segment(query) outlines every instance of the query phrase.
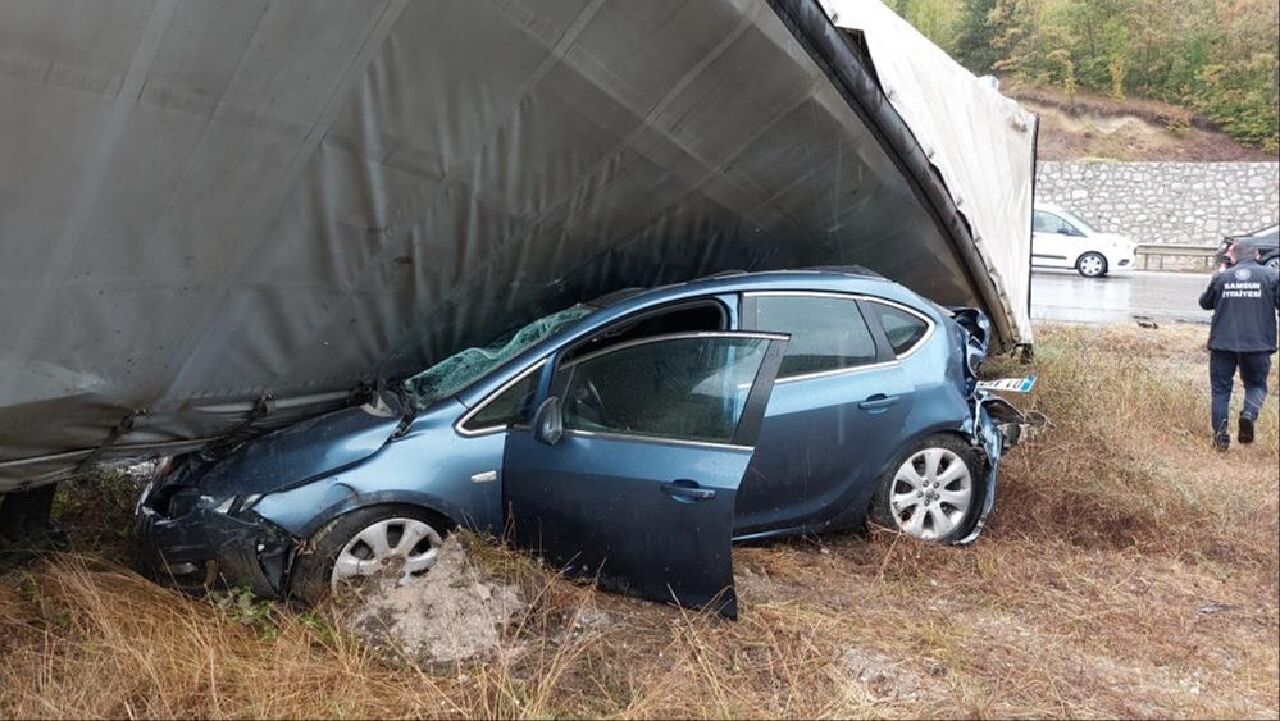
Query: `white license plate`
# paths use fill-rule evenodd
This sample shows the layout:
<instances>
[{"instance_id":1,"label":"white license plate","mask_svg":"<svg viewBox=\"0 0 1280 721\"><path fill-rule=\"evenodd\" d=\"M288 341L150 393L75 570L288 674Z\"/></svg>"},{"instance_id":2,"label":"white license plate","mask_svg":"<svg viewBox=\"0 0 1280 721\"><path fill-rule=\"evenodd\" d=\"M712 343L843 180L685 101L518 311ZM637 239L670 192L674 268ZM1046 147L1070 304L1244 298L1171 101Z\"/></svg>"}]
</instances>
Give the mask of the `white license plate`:
<instances>
[{"instance_id":1,"label":"white license plate","mask_svg":"<svg viewBox=\"0 0 1280 721\"><path fill-rule=\"evenodd\" d=\"M979 381L977 387L980 389L991 391L1001 391L1021 393L1029 393L1035 385L1036 379L1035 375L1022 378L1007 378Z\"/></svg>"}]
</instances>

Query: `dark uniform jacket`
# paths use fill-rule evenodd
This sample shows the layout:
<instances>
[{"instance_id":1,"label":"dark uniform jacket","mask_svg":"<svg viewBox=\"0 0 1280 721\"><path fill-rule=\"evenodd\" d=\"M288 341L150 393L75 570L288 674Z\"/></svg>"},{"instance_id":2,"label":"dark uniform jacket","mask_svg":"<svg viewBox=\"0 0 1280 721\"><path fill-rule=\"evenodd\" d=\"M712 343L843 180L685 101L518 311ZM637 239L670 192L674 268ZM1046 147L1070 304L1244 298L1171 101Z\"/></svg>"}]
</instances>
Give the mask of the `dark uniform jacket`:
<instances>
[{"instance_id":1,"label":"dark uniform jacket","mask_svg":"<svg viewBox=\"0 0 1280 721\"><path fill-rule=\"evenodd\" d=\"M1274 352L1277 348L1277 312L1280 307L1280 272L1251 260L1241 260L1233 266L1215 274L1210 284L1199 299L1200 306L1207 310L1214 310L1208 347L1213 350L1241 352Z\"/></svg>"}]
</instances>

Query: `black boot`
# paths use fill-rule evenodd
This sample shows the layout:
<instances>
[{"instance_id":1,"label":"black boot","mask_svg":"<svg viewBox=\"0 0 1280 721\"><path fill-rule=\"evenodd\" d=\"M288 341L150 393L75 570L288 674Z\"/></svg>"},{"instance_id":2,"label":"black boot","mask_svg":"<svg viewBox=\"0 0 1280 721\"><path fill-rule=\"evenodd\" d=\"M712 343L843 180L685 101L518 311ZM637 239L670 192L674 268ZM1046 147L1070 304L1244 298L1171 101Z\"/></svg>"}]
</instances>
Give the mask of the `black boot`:
<instances>
[{"instance_id":1,"label":"black boot","mask_svg":"<svg viewBox=\"0 0 1280 721\"><path fill-rule=\"evenodd\" d=\"M1214 437L1214 447L1220 452L1225 452L1229 449L1231 438L1229 432L1228 421L1224 420L1216 430Z\"/></svg>"},{"instance_id":2,"label":"black boot","mask_svg":"<svg viewBox=\"0 0 1280 721\"><path fill-rule=\"evenodd\" d=\"M1246 417L1242 414L1239 418L1238 437L1239 442L1243 444L1248 444L1254 442L1254 420Z\"/></svg>"}]
</instances>

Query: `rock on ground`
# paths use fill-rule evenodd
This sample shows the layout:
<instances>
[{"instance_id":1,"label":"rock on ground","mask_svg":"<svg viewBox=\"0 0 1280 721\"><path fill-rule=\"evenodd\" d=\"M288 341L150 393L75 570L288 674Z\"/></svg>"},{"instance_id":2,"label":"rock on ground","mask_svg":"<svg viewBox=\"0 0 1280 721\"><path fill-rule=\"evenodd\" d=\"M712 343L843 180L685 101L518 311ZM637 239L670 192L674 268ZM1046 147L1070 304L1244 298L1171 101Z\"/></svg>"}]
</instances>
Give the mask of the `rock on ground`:
<instances>
[{"instance_id":1,"label":"rock on ground","mask_svg":"<svg viewBox=\"0 0 1280 721\"><path fill-rule=\"evenodd\" d=\"M348 625L358 634L378 646L393 649L423 662L453 662L490 652L498 647L503 627L523 606L516 587L492 579L471 562L457 536L449 536L443 543L436 563L427 573L404 582L388 577L373 579L348 615Z\"/></svg>"}]
</instances>

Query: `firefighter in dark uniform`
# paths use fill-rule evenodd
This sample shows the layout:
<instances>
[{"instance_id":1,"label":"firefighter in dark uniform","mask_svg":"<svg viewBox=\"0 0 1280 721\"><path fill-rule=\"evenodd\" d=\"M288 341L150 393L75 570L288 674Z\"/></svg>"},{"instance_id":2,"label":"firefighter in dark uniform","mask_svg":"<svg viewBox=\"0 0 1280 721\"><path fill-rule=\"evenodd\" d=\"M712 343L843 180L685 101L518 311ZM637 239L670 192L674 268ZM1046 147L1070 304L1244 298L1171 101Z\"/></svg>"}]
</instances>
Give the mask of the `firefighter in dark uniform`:
<instances>
[{"instance_id":1,"label":"firefighter in dark uniform","mask_svg":"<svg viewBox=\"0 0 1280 721\"><path fill-rule=\"evenodd\" d=\"M1254 424L1267 396L1267 382L1272 354L1277 350L1277 312L1280 308L1280 271L1258 264L1257 249L1242 240L1228 248L1228 257L1235 263L1221 266L1198 301L1202 309L1214 311L1208 345L1210 353L1210 376L1212 396L1212 419L1215 447L1225 452L1230 446L1229 420L1228 415L1231 395L1237 368L1244 388L1244 400L1238 426L1239 443L1251 443L1254 438Z\"/></svg>"}]
</instances>

